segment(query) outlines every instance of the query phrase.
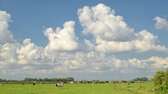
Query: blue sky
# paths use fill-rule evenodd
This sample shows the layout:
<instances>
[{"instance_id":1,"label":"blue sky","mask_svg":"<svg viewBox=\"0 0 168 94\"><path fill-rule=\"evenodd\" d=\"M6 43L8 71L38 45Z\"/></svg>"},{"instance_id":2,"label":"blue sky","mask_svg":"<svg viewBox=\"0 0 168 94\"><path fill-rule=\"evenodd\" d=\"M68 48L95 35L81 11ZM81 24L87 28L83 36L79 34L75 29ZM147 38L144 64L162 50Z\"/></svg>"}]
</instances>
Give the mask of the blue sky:
<instances>
[{"instance_id":1,"label":"blue sky","mask_svg":"<svg viewBox=\"0 0 168 94\"><path fill-rule=\"evenodd\" d=\"M12 16L12 22L10 23L10 27L11 31L16 38L17 40L21 41L25 39L26 38L31 38L33 42L34 42L39 45L43 46L47 44L47 40L43 35L43 27L51 27L56 28L54 27L61 26L65 21L69 20L73 20L76 21L77 25L76 26L76 31L75 31L78 36L83 37L81 34L82 29L81 28L77 15L77 9L87 5L88 6L92 6L101 3L103 3L115 10L117 14L123 16L125 21L127 22L129 26L134 28L136 31L144 29L146 29L155 34L157 34L162 43L168 46L168 41L165 40L167 36L166 32L160 32L158 33L156 29L154 29L153 21L152 20L155 16L159 16L167 18L168 13L167 11L168 9L167 4L168 2L165 0L162 1L156 0L155 1L151 0L145 1L147 0L136 1L126 0L128 1L112 0L101 0L91 1L83 0L79 1L73 0L69 2L63 0L59 0L55 1L56 0L46 1L38 1L30 0L26 1L18 0L14 1L8 0L1 0L1 5L0 9L9 12Z\"/></svg>"},{"instance_id":2,"label":"blue sky","mask_svg":"<svg viewBox=\"0 0 168 94\"><path fill-rule=\"evenodd\" d=\"M167 5L168 1L166 0L158 1L160 0L142 0L138 1L124 0L126 1L118 0L98 0L94 1L88 0L72 0L67 2L67 0L51 0L47 1L33 0L0 0L0 10L5 11L4 15L10 14L12 16L7 20L8 28L1 31L2 36L1 37L10 37L6 35L12 35L11 40L15 40L15 42L10 42L5 40L5 38L0 38L4 42L0 42L0 52L1 66L5 66L0 69L5 71L2 75L3 78L15 79L19 79L23 78L30 75L37 75L35 77L42 77L47 74L49 76L54 77L57 73L60 76L65 76L69 73L70 77L72 73L78 79L82 79L82 76L77 74L92 75L91 77L84 77L83 79L129 79L133 78L137 76L147 76L151 77L156 70L165 69L166 66L168 66L168 36L167 38L168 32L168 9ZM96 12L90 8L95 6L95 9L104 8L105 5L105 9L109 8L115 11L115 13L110 12L108 16L104 16L104 20L100 19L96 16L90 17L97 19L96 21L104 24L105 22L110 23L110 26L106 26L112 30L107 32L110 34L116 34L116 36L113 35L109 38L100 34L105 34L106 30L107 29L103 27L97 30L97 27L101 27L99 23L95 23L91 19L88 23L86 18L81 15L89 16L91 14L84 14L84 12L78 13L80 8L83 12L85 6L89 6L89 11L92 11L93 15ZM75 30L70 30L71 33L67 33L58 39L53 36L57 35L55 28L60 27L63 32L68 32L68 30L63 30L64 27L63 26L67 21L67 26ZM122 32L121 37L129 36L129 33L131 33L130 38L132 39L124 38L121 40L117 35L121 34L116 32ZM117 23L113 22L113 18L108 18L112 21L103 21L112 14ZM10 51L6 52L2 49L8 44ZM5 75L5 73L12 70L16 70L13 74ZM122 78L122 75L134 75L129 78ZM136 67L131 70L126 70L129 72L125 73L123 71L128 68ZM93 58L85 57L92 53L94 54ZM119 74L114 77L108 77L109 74ZM36 58L31 57L30 55L37 55L40 54L40 56ZM127 25L122 27L118 24L121 22ZM137 66L132 65L131 61L137 62ZM39 72L38 68L44 70L44 74ZM17 66L20 70L13 68L8 66ZM122 16L123 19L116 20L118 16ZM87 69L87 62L91 62L89 68ZM88 40L91 45L89 47L85 40ZM33 71L37 71L37 73L29 74L28 69L31 73ZM16 62L16 64L12 63L13 62L6 59L10 59ZM29 54L25 54L26 51L33 52ZM121 65L126 63L123 70ZM57 58L57 56L62 56L66 58ZM159 60L163 60L163 64L157 61ZM4 31L10 33L10 34L5 35ZM52 70L56 71L56 74L50 71ZM24 72L15 73L21 71L23 68ZM81 57L76 58L76 55L82 56ZM5 55L10 57L8 58L4 58ZM83 34L85 30L88 34ZM44 62L48 62L45 67ZM148 68L151 63L152 68ZM73 35L64 36L67 34L71 34ZM143 69L148 70L144 73ZM59 64L53 62L55 62L62 62ZM76 71L80 71L82 73L77 73ZM113 24L117 24L115 28ZM54 68L53 66L49 63L53 63ZM65 44L69 45L71 46L65 46ZM102 58L101 61L97 59ZM100 62L98 65L96 61ZM113 67L106 67L111 65ZM3 63L6 62L7 66ZM72 61L68 61L69 58ZM102 63L104 62L110 62L108 63ZM89 70L87 72L83 70ZM54 30L49 30L51 28ZM113 31L113 29L118 28ZM78 63L76 62L81 62L83 63ZM37 68L38 63L40 63ZM12 76L16 74L17 76ZM22 77L19 78L18 75ZM61 74L58 73L61 71ZM26 49L26 45L28 46ZM159 67L155 67L158 65Z\"/></svg>"}]
</instances>

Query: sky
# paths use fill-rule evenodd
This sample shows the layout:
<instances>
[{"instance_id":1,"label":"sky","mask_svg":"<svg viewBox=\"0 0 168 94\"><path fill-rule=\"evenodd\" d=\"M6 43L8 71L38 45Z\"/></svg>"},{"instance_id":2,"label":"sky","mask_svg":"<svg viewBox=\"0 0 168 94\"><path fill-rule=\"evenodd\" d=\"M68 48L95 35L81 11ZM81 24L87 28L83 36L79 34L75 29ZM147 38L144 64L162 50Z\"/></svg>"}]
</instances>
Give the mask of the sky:
<instances>
[{"instance_id":1,"label":"sky","mask_svg":"<svg viewBox=\"0 0 168 94\"><path fill-rule=\"evenodd\" d=\"M73 77L78 80L127 80L139 77L146 77L150 78L159 70L165 70L168 66L168 13L167 0L146 0L137 1L125 0L126 1L118 0L72 0L68 2L65 0L51 0L47 1L33 0L0 0L0 78L9 79L23 79L27 77L41 78Z\"/></svg>"}]
</instances>

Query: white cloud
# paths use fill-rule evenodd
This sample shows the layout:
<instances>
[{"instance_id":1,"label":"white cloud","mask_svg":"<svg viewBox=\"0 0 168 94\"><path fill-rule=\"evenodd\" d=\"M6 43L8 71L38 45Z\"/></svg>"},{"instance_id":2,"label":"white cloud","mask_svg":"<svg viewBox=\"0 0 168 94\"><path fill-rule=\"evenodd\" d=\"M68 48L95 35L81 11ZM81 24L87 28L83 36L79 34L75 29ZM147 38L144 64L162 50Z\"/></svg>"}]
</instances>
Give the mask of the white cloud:
<instances>
[{"instance_id":1,"label":"white cloud","mask_svg":"<svg viewBox=\"0 0 168 94\"><path fill-rule=\"evenodd\" d=\"M151 33L145 30L136 33L132 28L128 27L126 23L121 16L116 16L115 12L108 7L102 4L90 8L86 7L79 9L78 15L84 29L84 34L90 33L94 35L94 40L84 40L85 46L87 46L89 51L81 51L75 49L79 49L78 39L77 38L74 31L75 21L69 21L64 23L63 28L57 27L55 31L51 28L47 28L44 34L48 38L49 42L46 47L42 47L38 46L29 39L25 39L22 43L14 42L10 42L3 39L3 43L0 43L0 73L2 77L24 77L29 76L27 77L35 76L33 77L47 76L49 75L54 76L57 74L67 76L68 73L71 76L78 75L84 78L83 74L97 75L102 73L101 78L105 73L115 74L124 73L143 74L143 75L147 72L148 75L159 69L164 69L168 67L168 57L151 56L150 58L141 59L135 58L120 59L111 54L105 54L108 52L118 52L133 51L143 52L151 50L160 51L167 51L167 48L158 44L159 41L157 37ZM9 35L3 32L8 32L8 23L10 19L10 16L3 16L9 18L2 18L7 20L0 20L1 22L6 22L3 27L6 27L2 30L4 35L3 38L7 37L12 34L9 31ZM3 12L6 15L10 15L9 13ZM11 39L9 40L14 40L12 36ZM109 76L107 74L107 79Z\"/></svg>"},{"instance_id":2,"label":"white cloud","mask_svg":"<svg viewBox=\"0 0 168 94\"><path fill-rule=\"evenodd\" d=\"M3 64L1 65L6 65L16 63L17 61L17 55L16 50L19 44L15 43L7 43L0 45L0 65Z\"/></svg>"},{"instance_id":3,"label":"white cloud","mask_svg":"<svg viewBox=\"0 0 168 94\"><path fill-rule=\"evenodd\" d=\"M4 76L8 74L8 76L20 75L24 76L22 74L30 76L35 75L35 77L39 77L41 75L43 76L51 74L53 75L56 73L63 74L68 72L71 76L72 75L77 72L78 75L78 73L81 75L87 73L89 74L96 73L116 72L127 73L133 73L137 74L137 70L140 71L145 70L149 72L150 73L157 70L162 69L164 69L168 67L168 57L163 58L161 57L153 56L149 58L145 59L129 58L131 59L120 59L114 56L108 55L95 51L86 52L82 52L78 51L74 53L60 52L55 52L48 54L47 54L43 51L45 50L38 47L33 43L32 43L30 39L25 39L22 44L18 45L14 44L5 44L0 47L1 54L0 55L0 70L4 71L0 71L1 75Z\"/></svg>"},{"instance_id":4,"label":"white cloud","mask_svg":"<svg viewBox=\"0 0 168 94\"><path fill-rule=\"evenodd\" d=\"M94 49L100 52L110 53L119 52L131 51L142 52L152 50L166 52L168 52L167 48L163 46L158 44L159 40L158 40L157 36L154 35L146 30L143 30L137 33L132 29L133 28L128 27L127 23L124 21L123 17L115 14L114 10L111 10L111 8L103 4L98 4L98 5L91 7L86 6L78 10L78 13L79 19L82 25L84 30L84 34L89 34L87 33L93 34L95 41L92 42L88 41L85 40L85 44L90 48L96 48Z\"/></svg>"},{"instance_id":5,"label":"white cloud","mask_svg":"<svg viewBox=\"0 0 168 94\"><path fill-rule=\"evenodd\" d=\"M156 68L166 68L164 69L168 68L168 57L164 58L159 57L155 56L152 57L147 60L150 62L151 62L153 67Z\"/></svg>"},{"instance_id":6,"label":"white cloud","mask_svg":"<svg viewBox=\"0 0 168 94\"><path fill-rule=\"evenodd\" d=\"M168 52L167 48L158 44L158 40L159 41L157 37L158 36L155 36L151 33L145 30L140 31L139 33L135 33L135 38L132 40L123 42L121 41L110 41L104 40L100 38L96 38L96 44L97 42L96 49L97 51L104 52L119 52L132 51L143 52L151 50L153 50L161 52Z\"/></svg>"},{"instance_id":7,"label":"white cloud","mask_svg":"<svg viewBox=\"0 0 168 94\"><path fill-rule=\"evenodd\" d=\"M21 64L26 64L32 61L33 60L38 60L36 59L40 58L41 53L40 48L35 45L35 44L31 42L31 39L26 39L23 41L23 45L21 45L21 46L17 48L18 59L18 63Z\"/></svg>"},{"instance_id":8,"label":"white cloud","mask_svg":"<svg viewBox=\"0 0 168 94\"><path fill-rule=\"evenodd\" d=\"M46 29L45 34L45 36L47 36L49 40L49 44L46 47L47 50L52 51L67 51L79 49L78 48L77 38L74 31L75 22L73 21L67 21L69 22L65 22L64 25L63 29L62 29L59 27L56 28L56 30L54 30L51 28Z\"/></svg>"},{"instance_id":9,"label":"white cloud","mask_svg":"<svg viewBox=\"0 0 168 94\"><path fill-rule=\"evenodd\" d=\"M134 36L133 31L133 29L128 27L126 23L124 21L122 16L116 16L114 10L111 10L110 7L106 6L103 4L97 4L99 5L89 8L91 7L86 6L78 10L79 19L83 27L84 31L85 34L89 33L93 34L96 38L98 37L104 40L122 41L125 41L130 39Z\"/></svg>"},{"instance_id":10,"label":"white cloud","mask_svg":"<svg viewBox=\"0 0 168 94\"><path fill-rule=\"evenodd\" d=\"M94 50L94 45L96 44L93 44L90 40L86 40L85 38L84 42L88 49L89 50Z\"/></svg>"},{"instance_id":11,"label":"white cloud","mask_svg":"<svg viewBox=\"0 0 168 94\"><path fill-rule=\"evenodd\" d=\"M157 16L154 18L155 23L155 27L158 29L168 31L168 20L165 19L161 17Z\"/></svg>"},{"instance_id":12,"label":"white cloud","mask_svg":"<svg viewBox=\"0 0 168 94\"><path fill-rule=\"evenodd\" d=\"M110 53L113 52L111 53L119 52L123 52L132 50L134 47L135 46L130 43L132 42L126 42L112 41L107 41L100 38L97 38L96 41L97 44L95 48L96 48L97 51L106 53Z\"/></svg>"},{"instance_id":13,"label":"white cloud","mask_svg":"<svg viewBox=\"0 0 168 94\"><path fill-rule=\"evenodd\" d=\"M163 52L168 52L168 49L164 46L158 44L159 40L158 37L149 32L145 30L140 31L139 33L135 33L136 38L133 40L132 41L133 46L134 44L134 49L139 51L142 52L148 51L151 50Z\"/></svg>"},{"instance_id":14,"label":"white cloud","mask_svg":"<svg viewBox=\"0 0 168 94\"><path fill-rule=\"evenodd\" d=\"M82 61L72 60L67 60L65 61L64 61L63 65L63 69L67 70L72 69L77 69L81 68L84 64Z\"/></svg>"},{"instance_id":15,"label":"white cloud","mask_svg":"<svg viewBox=\"0 0 168 94\"><path fill-rule=\"evenodd\" d=\"M0 42L4 43L7 42L12 42L13 40L13 35L12 34L8 29L11 16L10 14L5 11L1 11L0 9Z\"/></svg>"}]
</instances>

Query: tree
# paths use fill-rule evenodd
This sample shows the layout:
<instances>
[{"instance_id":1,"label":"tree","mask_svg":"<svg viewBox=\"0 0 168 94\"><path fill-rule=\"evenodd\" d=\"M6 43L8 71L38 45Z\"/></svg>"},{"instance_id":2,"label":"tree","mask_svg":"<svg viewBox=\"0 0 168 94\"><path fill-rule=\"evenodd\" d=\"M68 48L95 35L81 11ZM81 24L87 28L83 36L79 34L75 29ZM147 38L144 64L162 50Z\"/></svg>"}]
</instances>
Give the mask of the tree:
<instances>
[{"instance_id":1,"label":"tree","mask_svg":"<svg viewBox=\"0 0 168 94\"><path fill-rule=\"evenodd\" d=\"M138 77L134 79L132 80L134 81L148 81L148 78L146 77Z\"/></svg>"},{"instance_id":2,"label":"tree","mask_svg":"<svg viewBox=\"0 0 168 94\"><path fill-rule=\"evenodd\" d=\"M157 71L155 75L154 76L153 81L154 79L155 93L158 94L168 94L168 69L165 71Z\"/></svg>"}]
</instances>

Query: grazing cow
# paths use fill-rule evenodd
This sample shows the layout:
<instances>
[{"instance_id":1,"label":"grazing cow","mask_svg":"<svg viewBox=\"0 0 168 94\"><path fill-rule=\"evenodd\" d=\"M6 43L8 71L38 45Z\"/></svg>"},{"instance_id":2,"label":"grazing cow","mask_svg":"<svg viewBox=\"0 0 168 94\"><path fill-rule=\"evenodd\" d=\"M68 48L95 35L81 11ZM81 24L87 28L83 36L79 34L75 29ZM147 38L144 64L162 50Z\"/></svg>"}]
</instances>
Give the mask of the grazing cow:
<instances>
[{"instance_id":1,"label":"grazing cow","mask_svg":"<svg viewBox=\"0 0 168 94\"><path fill-rule=\"evenodd\" d=\"M60 83L56 83L55 86L58 87L63 87L64 83L62 82L58 82Z\"/></svg>"},{"instance_id":2,"label":"grazing cow","mask_svg":"<svg viewBox=\"0 0 168 94\"><path fill-rule=\"evenodd\" d=\"M33 82L33 86L35 86L36 82L34 80Z\"/></svg>"}]
</instances>

